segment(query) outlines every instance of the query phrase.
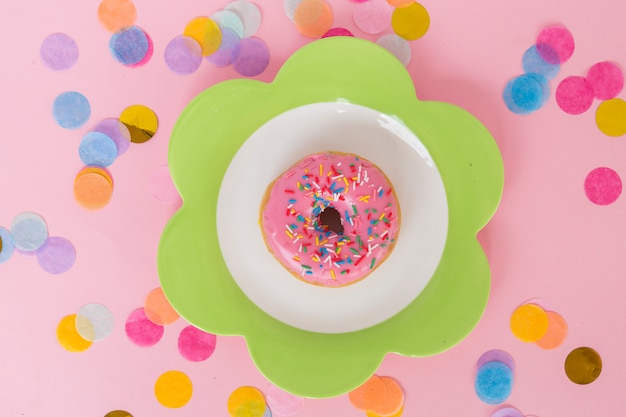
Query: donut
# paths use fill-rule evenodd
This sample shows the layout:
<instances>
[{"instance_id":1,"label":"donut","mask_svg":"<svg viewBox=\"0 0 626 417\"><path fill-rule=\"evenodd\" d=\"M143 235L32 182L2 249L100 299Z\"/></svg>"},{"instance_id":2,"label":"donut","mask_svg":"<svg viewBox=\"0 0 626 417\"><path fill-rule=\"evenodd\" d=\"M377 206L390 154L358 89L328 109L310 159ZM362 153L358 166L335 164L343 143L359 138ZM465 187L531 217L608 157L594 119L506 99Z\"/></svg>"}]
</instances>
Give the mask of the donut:
<instances>
[{"instance_id":1,"label":"donut","mask_svg":"<svg viewBox=\"0 0 626 417\"><path fill-rule=\"evenodd\" d=\"M263 197L259 222L266 245L271 254L292 274L305 282L326 287L342 287L362 280L386 260L392 251L398 237L400 222L400 208L393 187L382 171L372 163L358 155L333 152L324 152L307 156L292 166L271 183Z\"/></svg>"}]
</instances>

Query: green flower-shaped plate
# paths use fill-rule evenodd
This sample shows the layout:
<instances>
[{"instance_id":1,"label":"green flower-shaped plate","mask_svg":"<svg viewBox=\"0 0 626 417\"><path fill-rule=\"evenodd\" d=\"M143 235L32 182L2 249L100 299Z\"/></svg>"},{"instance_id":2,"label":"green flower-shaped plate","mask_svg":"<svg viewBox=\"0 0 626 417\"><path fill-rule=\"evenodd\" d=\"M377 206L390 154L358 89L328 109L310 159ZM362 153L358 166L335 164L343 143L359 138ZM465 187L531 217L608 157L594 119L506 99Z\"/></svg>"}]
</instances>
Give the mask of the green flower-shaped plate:
<instances>
[{"instance_id":1,"label":"green flower-shaped plate","mask_svg":"<svg viewBox=\"0 0 626 417\"><path fill-rule=\"evenodd\" d=\"M230 80L213 86L196 97L181 114L172 134L169 152L169 165L173 179L184 201L182 208L171 218L162 235L158 256L158 268L163 291L181 316L200 329L220 335L240 335L245 337L252 357L259 370L273 383L294 394L311 397L327 397L343 394L362 384L374 373L387 352L416 357L437 354L457 344L473 329L482 315L489 295L490 273L488 261L475 236L494 214L501 197L503 182L503 165L497 145L485 127L469 113L448 103L416 100L412 79L400 62L384 49L368 41L343 36L313 42L294 53L283 66L271 84L245 79ZM264 124L288 111L311 103L347 102L369 108L400 121L419 138L436 164L444 184L448 207L448 230L443 253L435 272L426 286L410 304L392 317L371 327L346 333L316 333L287 325L264 312L243 293L231 275L222 256L218 239L216 213L220 187L230 162L247 139ZM419 254L406 262L419 261Z\"/></svg>"}]
</instances>

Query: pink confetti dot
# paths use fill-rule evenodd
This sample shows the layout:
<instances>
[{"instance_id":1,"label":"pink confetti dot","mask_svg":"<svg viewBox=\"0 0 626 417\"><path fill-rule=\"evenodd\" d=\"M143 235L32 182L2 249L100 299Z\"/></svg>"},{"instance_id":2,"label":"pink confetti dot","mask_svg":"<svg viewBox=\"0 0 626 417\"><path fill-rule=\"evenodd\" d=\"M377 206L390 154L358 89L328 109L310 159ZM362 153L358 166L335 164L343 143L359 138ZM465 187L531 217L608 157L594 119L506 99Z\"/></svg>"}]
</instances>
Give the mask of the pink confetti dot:
<instances>
[{"instance_id":1,"label":"pink confetti dot","mask_svg":"<svg viewBox=\"0 0 626 417\"><path fill-rule=\"evenodd\" d=\"M150 178L149 191L154 199L163 204L179 205L182 201L180 196L172 180L168 165L164 165L157 168L152 174Z\"/></svg>"},{"instance_id":2,"label":"pink confetti dot","mask_svg":"<svg viewBox=\"0 0 626 417\"><path fill-rule=\"evenodd\" d=\"M590 84L594 92L595 98L602 100L606 100L614 98L622 91L624 84L624 76L619 66L612 62L605 61L594 64L589 70L586 77Z\"/></svg>"},{"instance_id":3,"label":"pink confetti dot","mask_svg":"<svg viewBox=\"0 0 626 417\"><path fill-rule=\"evenodd\" d=\"M178 340L178 348L181 355L186 359L190 361L197 362L203 361L209 358L214 352L216 345L216 335L205 332L191 325L186 327L180 332Z\"/></svg>"},{"instance_id":4,"label":"pink confetti dot","mask_svg":"<svg viewBox=\"0 0 626 417\"><path fill-rule=\"evenodd\" d=\"M154 323L148 319L143 308L139 308L132 311L125 323L125 329L128 339L139 347L149 347L154 345L160 341L164 333L164 327Z\"/></svg>"},{"instance_id":5,"label":"pink confetti dot","mask_svg":"<svg viewBox=\"0 0 626 417\"><path fill-rule=\"evenodd\" d=\"M268 388L267 395L267 403L270 409L277 414L283 416L290 416L298 412L303 403L303 398L294 395L284 391L276 386L272 385Z\"/></svg>"},{"instance_id":6,"label":"pink confetti dot","mask_svg":"<svg viewBox=\"0 0 626 417\"><path fill-rule=\"evenodd\" d=\"M539 33L536 43L538 52L547 63L552 64L562 64L569 60L573 54L575 47L574 39L570 31L562 26L556 25L547 27Z\"/></svg>"},{"instance_id":7,"label":"pink confetti dot","mask_svg":"<svg viewBox=\"0 0 626 417\"><path fill-rule=\"evenodd\" d=\"M393 11L392 7L388 4L386 0L371 0L354 5L353 18L357 27L364 32L370 34L378 34L388 29L391 25L391 18Z\"/></svg>"},{"instance_id":8,"label":"pink confetti dot","mask_svg":"<svg viewBox=\"0 0 626 417\"><path fill-rule=\"evenodd\" d=\"M593 203L599 205L608 205L616 201L620 195L622 190L622 184L620 176L612 169L605 167L600 167L591 171L587 176L584 183L585 192L589 200Z\"/></svg>"},{"instance_id":9,"label":"pink confetti dot","mask_svg":"<svg viewBox=\"0 0 626 417\"><path fill-rule=\"evenodd\" d=\"M590 108L593 102L594 96L594 92L592 87L588 80L584 77L578 76L570 76L561 81L556 91L556 101L560 108L565 112L573 115L582 114Z\"/></svg>"},{"instance_id":10,"label":"pink confetti dot","mask_svg":"<svg viewBox=\"0 0 626 417\"><path fill-rule=\"evenodd\" d=\"M346 28L336 27L337 28L332 28L322 35L322 39L323 38L338 36L343 36L354 37L353 33L347 29Z\"/></svg>"}]
</instances>

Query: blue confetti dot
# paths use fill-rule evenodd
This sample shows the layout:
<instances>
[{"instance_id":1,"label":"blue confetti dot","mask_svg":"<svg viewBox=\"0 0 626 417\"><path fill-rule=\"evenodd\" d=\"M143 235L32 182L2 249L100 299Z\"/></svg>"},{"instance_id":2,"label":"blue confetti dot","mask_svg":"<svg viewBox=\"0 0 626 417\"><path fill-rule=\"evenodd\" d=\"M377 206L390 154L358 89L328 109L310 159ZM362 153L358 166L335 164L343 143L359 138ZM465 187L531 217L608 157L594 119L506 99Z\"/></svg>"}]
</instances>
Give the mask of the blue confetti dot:
<instances>
[{"instance_id":1,"label":"blue confetti dot","mask_svg":"<svg viewBox=\"0 0 626 417\"><path fill-rule=\"evenodd\" d=\"M62 127L68 129L76 129L86 123L91 114L91 108L89 102L85 96L80 93L73 91L68 91L58 95L54 101L52 110L53 116L57 123Z\"/></svg>"},{"instance_id":2,"label":"blue confetti dot","mask_svg":"<svg viewBox=\"0 0 626 417\"><path fill-rule=\"evenodd\" d=\"M115 59L121 63L128 66L132 66L137 64L144 60L149 52L150 48L150 42L145 32L141 29L135 26L132 26L113 35L110 40L109 47Z\"/></svg>"},{"instance_id":3,"label":"blue confetti dot","mask_svg":"<svg viewBox=\"0 0 626 417\"><path fill-rule=\"evenodd\" d=\"M537 80L535 76L531 76L525 74L516 77L509 81L505 87L503 94L503 99L509 110L517 114L526 114L531 113L539 109L544 103L544 89Z\"/></svg>"},{"instance_id":4,"label":"blue confetti dot","mask_svg":"<svg viewBox=\"0 0 626 417\"><path fill-rule=\"evenodd\" d=\"M267 405L264 412L264 413L262 417L272 417L272 413L270 408Z\"/></svg>"},{"instance_id":5,"label":"blue confetti dot","mask_svg":"<svg viewBox=\"0 0 626 417\"><path fill-rule=\"evenodd\" d=\"M88 132L82 139L78 149L79 155L84 164L92 166L107 167L114 162L118 155L117 147L113 139L101 132Z\"/></svg>"},{"instance_id":6,"label":"blue confetti dot","mask_svg":"<svg viewBox=\"0 0 626 417\"><path fill-rule=\"evenodd\" d=\"M12 223L10 231L13 238L13 242L16 248L25 252L34 252L43 246L48 237L48 231L46 222L40 215L30 212L24 212L15 217Z\"/></svg>"},{"instance_id":7,"label":"blue confetti dot","mask_svg":"<svg viewBox=\"0 0 626 417\"><path fill-rule=\"evenodd\" d=\"M480 400L487 404L501 404L510 396L514 379L512 370L502 362L494 361L485 364L478 369L475 382L475 391Z\"/></svg>"},{"instance_id":8,"label":"blue confetti dot","mask_svg":"<svg viewBox=\"0 0 626 417\"><path fill-rule=\"evenodd\" d=\"M0 227L0 240L2 241L2 245L0 249L0 264L6 262L12 255L14 251L14 245L13 238L9 231L5 227Z\"/></svg>"},{"instance_id":9,"label":"blue confetti dot","mask_svg":"<svg viewBox=\"0 0 626 417\"><path fill-rule=\"evenodd\" d=\"M522 60L523 69L527 73L534 73L539 74L550 80L557 76L560 69L560 63L553 64L546 62L538 50L535 44L524 53Z\"/></svg>"},{"instance_id":10,"label":"blue confetti dot","mask_svg":"<svg viewBox=\"0 0 626 417\"><path fill-rule=\"evenodd\" d=\"M549 81L543 75L535 73L527 73L526 76L531 78L537 82L541 86L543 93L541 106L543 106L548 100L550 96L551 91Z\"/></svg>"}]
</instances>

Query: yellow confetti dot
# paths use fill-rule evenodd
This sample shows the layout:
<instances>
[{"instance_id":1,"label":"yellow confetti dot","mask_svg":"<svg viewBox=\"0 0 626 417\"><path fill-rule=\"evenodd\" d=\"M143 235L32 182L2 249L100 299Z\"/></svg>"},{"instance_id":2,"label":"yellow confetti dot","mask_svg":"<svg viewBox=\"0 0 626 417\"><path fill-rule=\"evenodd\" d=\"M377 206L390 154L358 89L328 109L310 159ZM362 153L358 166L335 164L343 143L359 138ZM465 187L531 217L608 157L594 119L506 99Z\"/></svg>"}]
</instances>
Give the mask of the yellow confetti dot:
<instances>
[{"instance_id":1,"label":"yellow confetti dot","mask_svg":"<svg viewBox=\"0 0 626 417\"><path fill-rule=\"evenodd\" d=\"M57 338L61 346L65 349L71 352L81 352L87 350L93 343L83 338L78 332L76 328L76 314L72 314L62 318L57 327Z\"/></svg>"},{"instance_id":2,"label":"yellow confetti dot","mask_svg":"<svg viewBox=\"0 0 626 417\"><path fill-rule=\"evenodd\" d=\"M179 408L186 405L191 398L193 389L191 380L186 374L180 371L172 370L161 374L155 383L154 390L156 399L164 406L170 408Z\"/></svg>"},{"instance_id":3,"label":"yellow confetti dot","mask_svg":"<svg viewBox=\"0 0 626 417\"><path fill-rule=\"evenodd\" d=\"M429 28L430 24L430 17L426 9L421 4L414 2L406 7L399 7L395 9L392 15L391 24L394 31L397 35L407 40L415 40L425 35Z\"/></svg>"},{"instance_id":4,"label":"yellow confetti dot","mask_svg":"<svg viewBox=\"0 0 626 417\"><path fill-rule=\"evenodd\" d=\"M571 381L577 384L584 385L594 382L600 375L602 368L602 361L600 355L594 349L587 347L580 347L573 350L566 358L564 366L566 374Z\"/></svg>"},{"instance_id":5,"label":"yellow confetti dot","mask_svg":"<svg viewBox=\"0 0 626 417\"><path fill-rule=\"evenodd\" d=\"M384 416L376 413L370 410L367 410L366 413L366 417L400 417L402 416L404 407L401 407L397 412L391 415L386 415Z\"/></svg>"},{"instance_id":6,"label":"yellow confetti dot","mask_svg":"<svg viewBox=\"0 0 626 417\"><path fill-rule=\"evenodd\" d=\"M228 411L231 417L261 417L264 415L267 406L262 393L256 388L248 386L243 386L234 390L229 397L227 405Z\"/></svg>"},{"instance_id":7,"label":"yellow confetti dot","mask_svg":"<svg viewBox=\"0 0 626 417\"><path fill-rule=\"evenodd\" d=\"M143 105L131 105L122 111L119 120L128 128L131 138L131 142L136 143L142 143L147 141L153 137L158 128L158 120L156 114L149 108Z\"/></svg>"},{"instance_id":8,"label":"yellow confetti dot","mask_svg":"<svg viewBox=\"0 0 626 417\"><path fill-rule=\"evenodd\" d=\"M219 49L222 41L222 33L217 23L208 17L197 17L189 22L183 31L183 35L188 36L196 40L202 46L202 55L207 56L213 54Z\"/></svg>"},{"instance_id":9,"label":"yellow confetti dot","mask_svg":"<svg viewBox=\"0 0 626 417\"><path fill-rule=\"evenodd\" d=\"M621 136L626 134L626 103L623 99L615 98L603 102L599 105L596 111L596 123L600 131L609 136Z\"/></svg>"},{"instance_id":10,"label":"yellow confetti dot","mask_svg":"<svg viewBox=\"0 0 626 417\"><path fill-rule=\"evenodd\" d=\"M549 321L547 314L542 308L534 304L524 304L516 309L512 314L510 318L510 326L513 333L517 338L524 342L535 342L542 338L547 332Z\"/></svg>"}]
</instances>

